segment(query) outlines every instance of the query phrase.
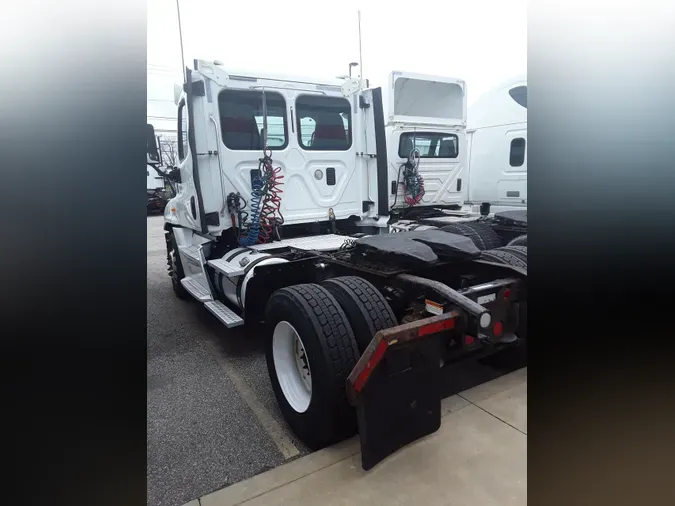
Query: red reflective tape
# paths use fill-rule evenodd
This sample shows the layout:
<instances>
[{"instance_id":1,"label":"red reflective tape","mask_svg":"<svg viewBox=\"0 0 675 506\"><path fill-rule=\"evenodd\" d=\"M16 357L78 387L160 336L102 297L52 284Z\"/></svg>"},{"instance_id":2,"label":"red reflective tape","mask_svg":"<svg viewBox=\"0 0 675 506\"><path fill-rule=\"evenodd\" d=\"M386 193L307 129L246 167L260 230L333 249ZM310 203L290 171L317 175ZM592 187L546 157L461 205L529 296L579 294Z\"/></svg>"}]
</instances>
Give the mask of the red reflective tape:
<instances>
[{"instance_id":1,"label":"red reflective tape","mask_svg":"<svg viewBox=\"0 0 675 506\"><path fill-rule=\"evenodd\" d=\"M360 392L365 384L368 378L385 353L389 343L385 340L381 340L367 363L365 367L357 377L354 383L354 389L356 392Z\"/></svg>"},{"instance_id":2,"label":"red reflective tape","mask_svg":"<svg viewBox=\"0 0 675 506\"><path fill-rule=\"evenodd\" d=\"M422 337L423 336L432 334L447 330L454 328L455 324L455 319L448 319L442 321L426 325L419 328L418 332L418 336Z\"/></svg>"}]
</instances>

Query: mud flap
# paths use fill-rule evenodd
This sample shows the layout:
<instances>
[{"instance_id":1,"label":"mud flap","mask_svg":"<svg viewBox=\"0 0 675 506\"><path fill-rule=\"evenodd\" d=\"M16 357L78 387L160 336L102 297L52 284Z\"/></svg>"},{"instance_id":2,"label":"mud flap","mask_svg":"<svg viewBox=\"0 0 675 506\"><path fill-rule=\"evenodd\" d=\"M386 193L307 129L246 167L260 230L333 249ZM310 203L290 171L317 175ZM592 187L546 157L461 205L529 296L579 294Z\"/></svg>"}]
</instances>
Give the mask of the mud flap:
<instances>
[{"instance_id":1,"label":"mud flap","mask_svg":"<svg viewBox=\"0 0 675 506\"><path fill-rule=\"evenodd\" d=\"M440 385L440 361L439 350L441 334L454 328L457 313L452 312L378 332L350 375L347 386L350 400L357 410L363 470L368 470L402 447L438 430L441 422L440 407L441 396Z\"/></svg>"}]
</instances>

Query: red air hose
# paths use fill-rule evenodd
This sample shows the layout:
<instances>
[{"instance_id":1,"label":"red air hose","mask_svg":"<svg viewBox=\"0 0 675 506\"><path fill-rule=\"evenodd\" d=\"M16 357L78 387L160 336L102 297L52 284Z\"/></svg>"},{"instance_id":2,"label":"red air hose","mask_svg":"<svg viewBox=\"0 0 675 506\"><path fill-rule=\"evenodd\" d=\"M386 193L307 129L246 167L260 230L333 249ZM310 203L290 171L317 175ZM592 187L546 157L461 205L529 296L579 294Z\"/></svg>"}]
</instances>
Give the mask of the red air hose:
<instances>
[{"instance_id":1,"label":"red air hose","mask_svg":"<svg viewBox=\"0 0 675 506\"><path fill-rule=\"evenodd\" d=\"M265 156L263 163L263 174L261 175L265 183L263 192L264 194L260 216L260 231L258 239L259 244L265 243L272 239L272 235L275 229L283 224L284 220L280 210L282 188L283 182L281 181L284 177L281 173L281 167L273 168L271 157Z\"/></svg>"}]
</instances>

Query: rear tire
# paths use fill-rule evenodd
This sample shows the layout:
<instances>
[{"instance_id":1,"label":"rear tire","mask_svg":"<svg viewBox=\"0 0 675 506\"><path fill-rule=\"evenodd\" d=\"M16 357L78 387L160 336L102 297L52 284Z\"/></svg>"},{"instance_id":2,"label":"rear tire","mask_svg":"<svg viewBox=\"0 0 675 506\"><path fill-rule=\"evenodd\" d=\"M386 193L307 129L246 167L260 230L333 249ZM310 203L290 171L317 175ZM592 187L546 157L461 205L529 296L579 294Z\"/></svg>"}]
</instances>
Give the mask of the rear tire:
<instances>
[{"instance_id":1,"label":"rear tire","mask_svg":"<svg viewBox=\"0 0 675 506\"><path fill-rule=\"evenodd\" d=\"M499 251L507 251L517 256L526 262L527 262L527 246L505 246L496 250Z\"/></svg>"},{"instance_id":2,"label":"rear tire","mask_svg":"<svg viewBox=\"0 0 675 506\"><path fill-rule=\"evenodd\" d=\"M274 392L283 415L297 436L313 451L342 440L354 434L357 430L356 415L346 398L346 380L359 358L358 350L352 329L343 310L333 296L324 288L315 284L302 284L280 289L272 295L267 305L265 321L267 329L266 355L268 370ZM289 373L283 360L283 350L279 343L286 325L290 325L300 339L310 374L309 401L298 410L292 406L299 406L290 396L288 381Z\"/></svg>"},{"instance_id":3,"label":"rear tire","mask_svg":"<svg viewBox=\"0 0 675 506\"><path fill-rule=\"evenodd\" d=\"M501 264L510 265L521 268L527 269L527 260L523 259L514 252L501 249L494 250L481 252L481 257L486 260Z\"/></svg>"},{"instance_id":4,"label":"rear tire","mask_svg":"<svg viewBox=\"0 0 675 506\"><path fill-rule=\"evenodd\" d=\"M167 256L168 270L174 292L179 299L186 300L191 299L190 295L180 282L185 276L174 234L170 231L166 233Z\"/></svg>"},{"instance_id":5,"label":"rear tire","mask_svg":"<svg viewBox=\"0 0 675 506\"><path fill-rule=\"evenodd\" d=\"M508 243L507 246L527 246L527 235L522 235L515 238Z\"/></svg>"},{"instance_id":6,"label":"rear tire","mask_svg":"<svg viewBox=\"0 0 675 506\"><path fill-rule=\"evenodd\" d=\"M397 325L397 320L390 306L382 294L369 282L362 278L354 276L347 276L330 279L322 284L333 296L345 312L354 332L359 351L363 353L377 332Z\"/></svg>"},{"instance_id":7,"label":"rear tire","mask_svg":"<svg viewBox=\"0 0 675 506\"><path fill-rule=\"evenodd\" d=\"M474 243L477 248L483 251L497 248L502 246L502 242L500 238L489 224L476 222L468 222L464 223L455 223L442 227L441 230L451 233L462 235L470 238Z\"/></svg>"}]
</instances>

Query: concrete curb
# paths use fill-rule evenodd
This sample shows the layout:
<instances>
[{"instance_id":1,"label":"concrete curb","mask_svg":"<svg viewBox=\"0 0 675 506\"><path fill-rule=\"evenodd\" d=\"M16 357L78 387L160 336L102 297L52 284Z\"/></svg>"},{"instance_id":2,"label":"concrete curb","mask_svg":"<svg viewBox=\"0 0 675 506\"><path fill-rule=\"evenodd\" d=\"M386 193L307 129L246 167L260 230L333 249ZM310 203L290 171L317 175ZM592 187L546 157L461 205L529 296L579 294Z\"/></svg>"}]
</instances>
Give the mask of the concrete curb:
<instances>
[{"instance_id":1,"label":"concrete curb","mask_svg":"<svg viewBox=\"0 0 675 506\"><path fill-rule=\"evenodd\" d=\"M349 458L359 453L359 444L358 435L336 445L313 453L282 465L278 467L204 496L198 500L190 502L183 506L236 506L278 489ZM457 395L453 395L442 400L441 413L443 417L473 405L525 434L527 424L522 419L522 413L505 409L501 399L510 397L510 391L518 390L518 394L522 396L522 388L526 389L527 368L524 368L475 387ZM491 413L491 408L497 412ZM502 416L508 419L503 421Z\"/></svg>"}]
</instances>

